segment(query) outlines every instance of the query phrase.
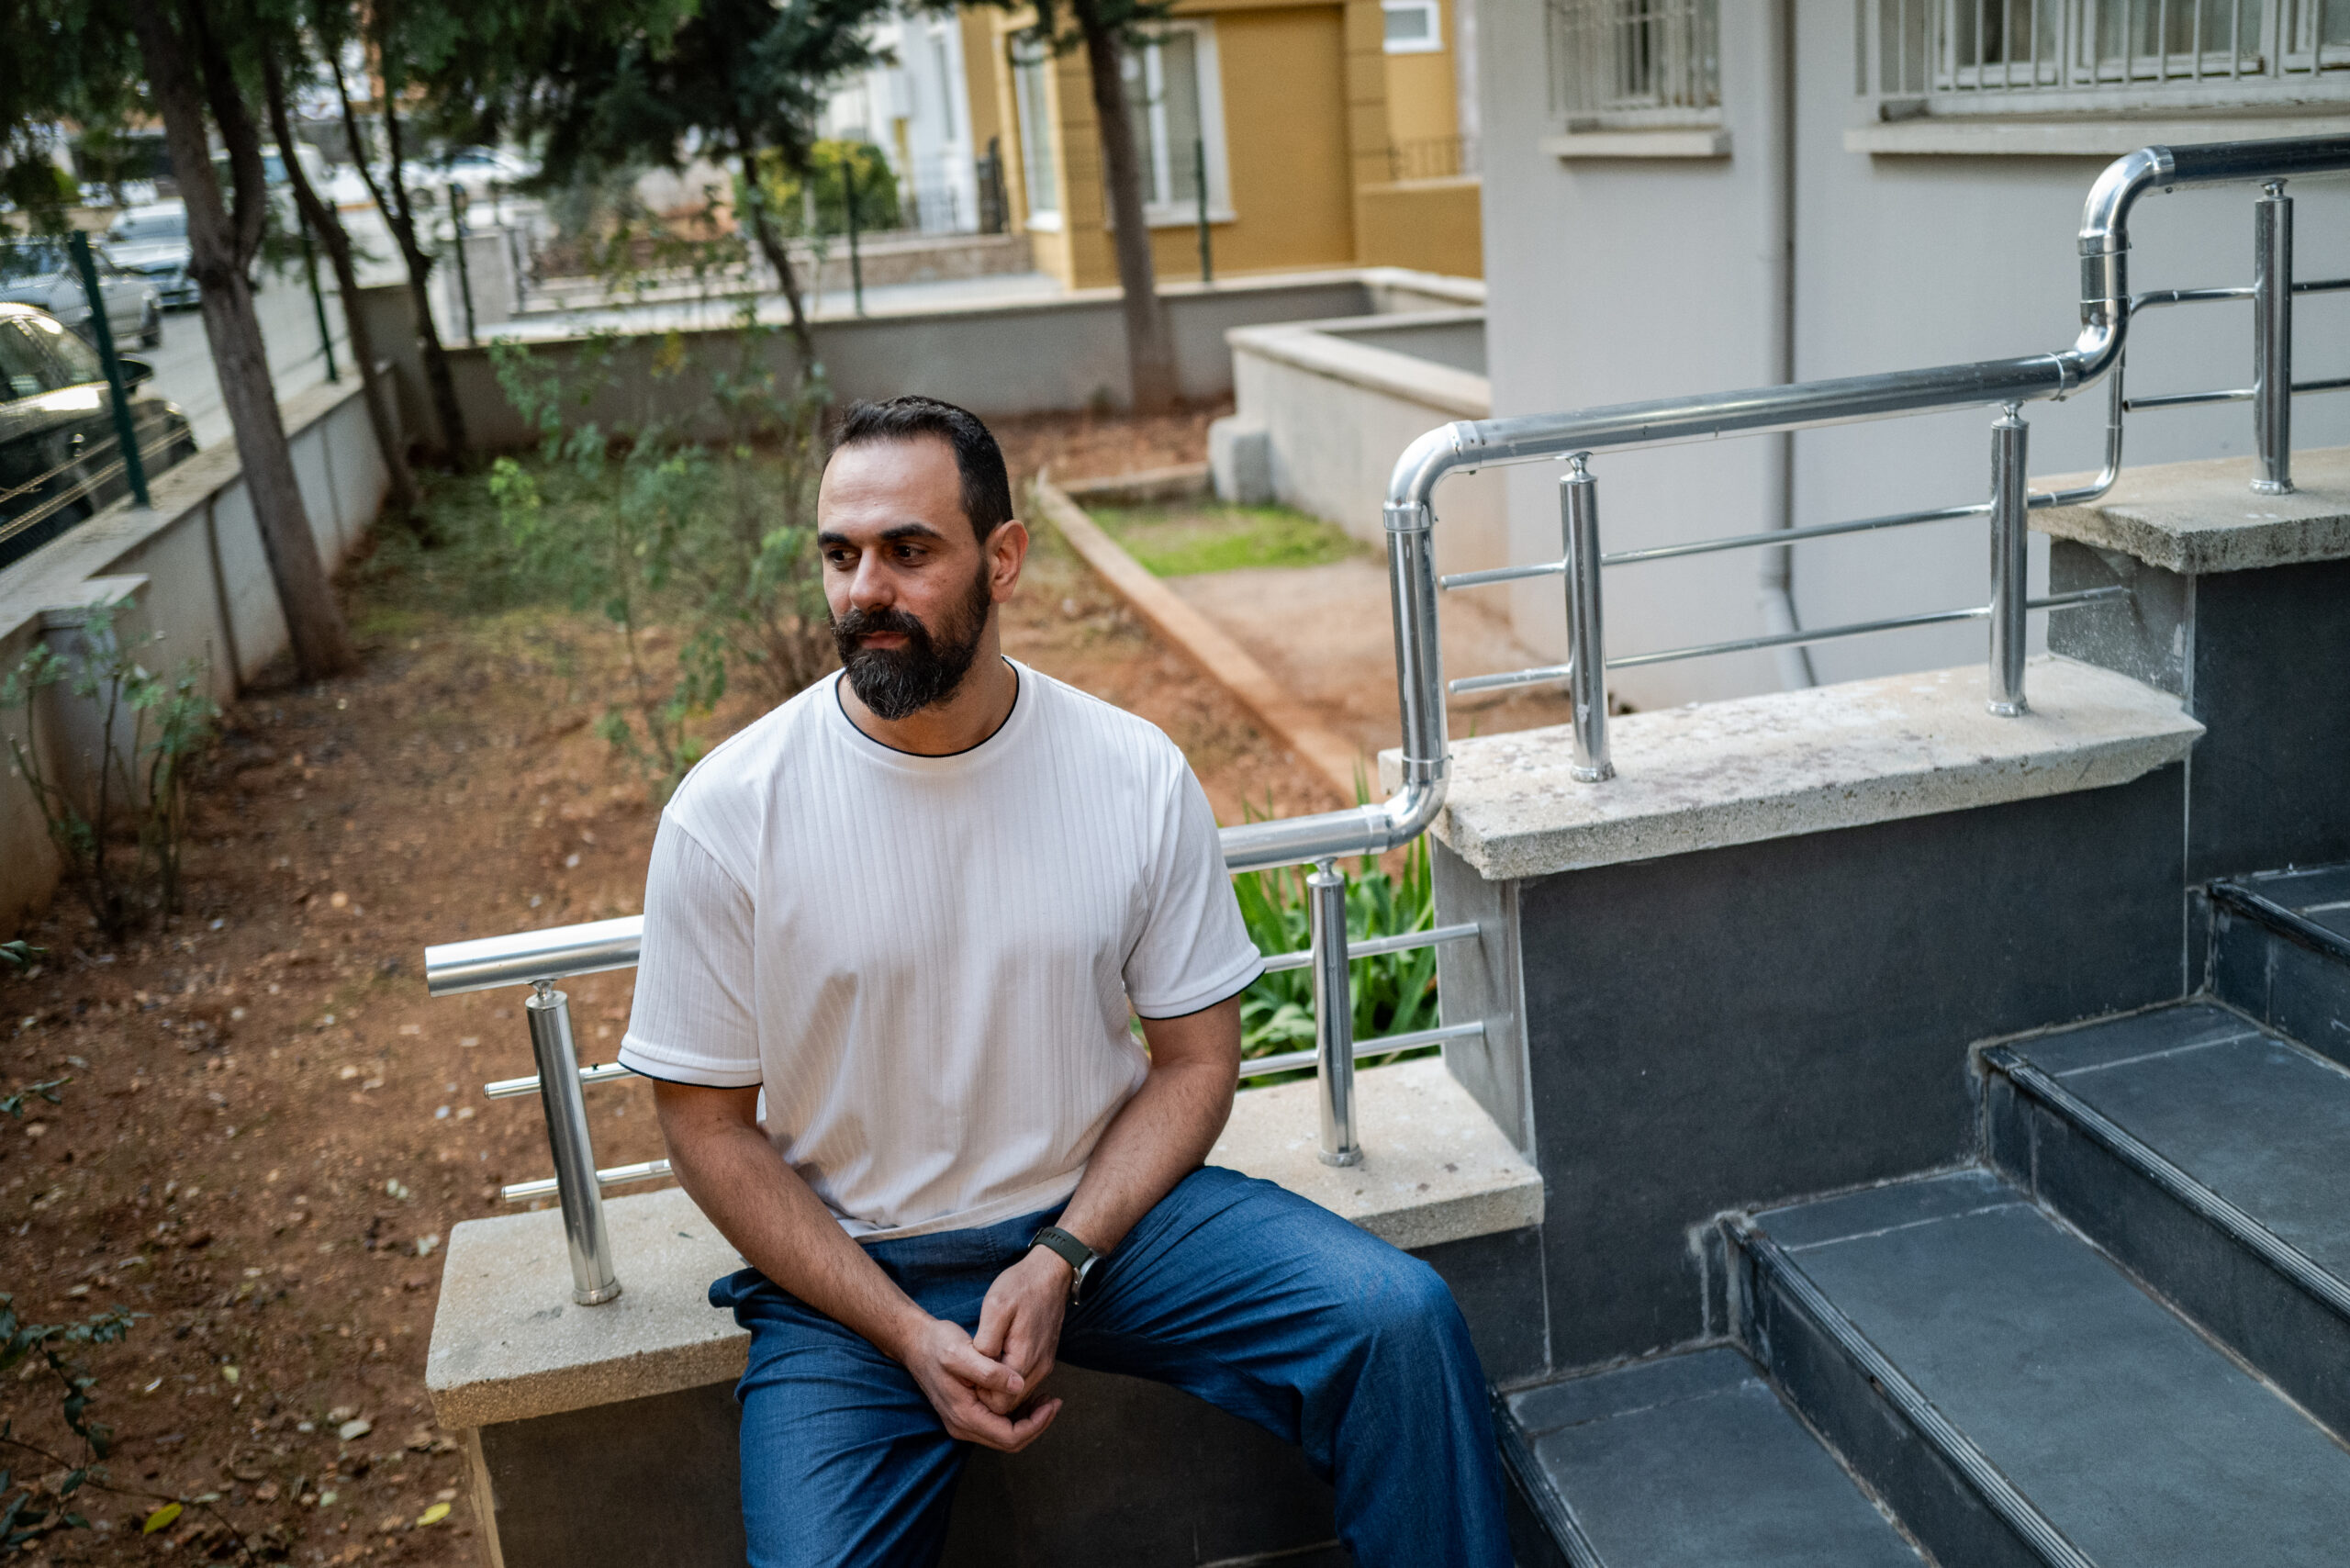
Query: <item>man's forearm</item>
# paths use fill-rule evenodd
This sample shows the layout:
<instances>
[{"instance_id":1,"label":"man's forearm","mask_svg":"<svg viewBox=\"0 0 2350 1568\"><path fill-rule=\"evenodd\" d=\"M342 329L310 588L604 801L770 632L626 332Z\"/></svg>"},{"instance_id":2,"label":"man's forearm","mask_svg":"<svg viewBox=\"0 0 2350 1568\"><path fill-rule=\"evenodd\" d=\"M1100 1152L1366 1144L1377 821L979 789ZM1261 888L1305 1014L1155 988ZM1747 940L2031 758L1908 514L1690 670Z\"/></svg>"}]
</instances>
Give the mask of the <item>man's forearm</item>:
<instances>
[{"instance_id":1,"label":"man's forearm","mask_svg":"<svg viewBox=\"0 0 2350 1568\"><path fill-rule=\"evenodd\" d=\"M671 1137L671 1162L688 1195L753 1267L796 1297L901 1361L908 1338L928 1321L928 1316L898 1288L841 1226L805 1182L756 1127L721 1125Z\"/></svg>"},{"instance_id":2,"label":"man's forearm","mask_svg":"<svg viewBox=\"0 0 2350 1568\"><path fill-rule=\"evenodd\" d=\"M1111 1122L1095 1147L1085 1173L1058 1224L1099 1252L1109 1253L1154 1205L1204 1160L1228 1118L1236 1086L1235 1070L1221 1059L1197 1059L1154 1066L1146 1082Z\"/></svg>"}]
</instances>

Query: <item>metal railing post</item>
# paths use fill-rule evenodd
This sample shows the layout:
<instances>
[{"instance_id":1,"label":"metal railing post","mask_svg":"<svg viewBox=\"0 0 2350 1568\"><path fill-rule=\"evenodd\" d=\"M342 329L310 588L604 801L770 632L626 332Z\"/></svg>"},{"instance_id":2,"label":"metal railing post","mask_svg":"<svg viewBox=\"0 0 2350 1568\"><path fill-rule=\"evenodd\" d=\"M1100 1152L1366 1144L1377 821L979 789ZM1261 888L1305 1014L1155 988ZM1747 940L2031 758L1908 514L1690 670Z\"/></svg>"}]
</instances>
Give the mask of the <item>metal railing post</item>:
<instances>
[{"instance_id":1,"label":"metal railing post","mask_svg":"<svg viewBox=\"0 0 2350 1568\"><path fill-rule=\"evenodd\" d=\"M107 379L112 416L125 466L126 478L137 505L143 510L152 510L143 459L137 439L135 416L129 401L129 389L120 364L87 234L76 230L68 244L89 308L93 339Z\"/></svg>"},{"instance_id":2,"label":"metal railing post","mask_svg":"<svg viewBox=\"0 0 2350 1568\"><path fill-rule=\"evenodd\" d=\"M2286 494L2294 490L2291 469L2293 199L2284 194L2284 180L2270 180L2255 207L2254 302L2255 335L2253 401L2257 469L2250 487L2258 494Z\"/></svg>"},{"instance_id":3,"label":"metal railing post","mask_svg":"<svg viewBox=\"0 0 2350 1568\"><path fill-rule=\"evenodd\" d=\"M467 248L469 196L461 184L452 182L448 187L453 245L468 345L478 344L475 303L470 283Z\"/></svg>"},{"instance_id":4,"label":"metal railing post","mask_svg":"<svg viewBox=\"0 0 2350 1568\"><path fill-rule=\"evenodd\" d=\"M327 381L331 384L340 383L339 370L334 352L332 332L324 303L310 227L306 218L297 228L308 286L312 297L317 326L319 333Z\"/></svg>"},{"instance_id":5,"label":"metal railing post","mask_svg":"<svg viewBox=\"0 0 2350 1568\"><path fill-rule=\"evenodd\" d=\"M1203 286L1214 283L1206 161L1203 139L1195 139L1194 162L1197 239Z\"/></svg>"},{"instance_id":6,"label":"metal railing post","mask_svg":"<svg viewBox=\"0 0 2350 1568\"><path fill-rule=\"evenodd\" d=\"M1331 1166L1350 1166L1363 1157L1357 1132L1350 975L1346 924L1346 878L1333 860L1324 859L1307 878L1320 1115L1320 1160Z\"/></svg>"},{"instance_id":7,"label":"metal railing post","mask_svg":"<svg viewBox=\"0 0 2350 1568\"><path fill-rule=\"evenodd\" d=\"M1571 471L1561 483L1573 744L1572 778L1583 782L1600 782L1615 776L1609 752L1601 577L1602 568L1595 478L1587 471L1588 452L1569 454Z\"/></svg>"},{"instance_id":8,"label":"metal railing post","mask_svg":"<svg viewBox=\"0 0 2350 1568\"><path fill-rule=\"evenodd\" d=\"M2016 716L2025 712L2024 671L2028 638L2027 595L2029 490L2027 472L2028 426L2020 417L2019 404L2009 403L1993 427L1990 529L1989 711L1999 716Z\"/></svg>"},{"instance_id":9,"label":"metal railing post","mask_svg":"<svg viewBox=\"0 0 2350 1568\"><path fill-rule=\"evenodd\" d=\"M555 1168L555 1181L573 1277L575 1301L583 1305L608 1303L622 1294L615 1272L597 1174L566 994L543 980L524 1003L539 1079L541 1100Z\"/></svg>"}]
</instances>

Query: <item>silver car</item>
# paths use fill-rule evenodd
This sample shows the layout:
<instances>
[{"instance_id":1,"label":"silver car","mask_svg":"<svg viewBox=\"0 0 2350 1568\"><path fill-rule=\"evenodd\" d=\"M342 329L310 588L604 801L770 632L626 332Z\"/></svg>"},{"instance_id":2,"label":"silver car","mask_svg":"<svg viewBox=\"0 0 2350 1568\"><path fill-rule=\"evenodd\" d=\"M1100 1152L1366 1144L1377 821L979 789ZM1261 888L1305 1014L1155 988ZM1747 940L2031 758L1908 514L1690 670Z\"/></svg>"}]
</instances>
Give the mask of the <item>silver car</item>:
<instances>
[{"instance_id":1,"label":"silver car","mask_svg":"<svg viewBox=\"0 0 2350 1568\"><path fill-rule=\"evenodd\" d=\"M92 314L82 282L64 239L39 236L0 241L0 302L31 305L45 310L87 341L95 341ZM128 271L94 251L93 261L111 330L118 342L154 347L161 342L162 311L158 291L143 274Z\"/></svg>"},{"instance_id":2,"label":"silver car","mask_svg":"<svg viewBox=\"0 0 2350 1568\"><path fill-rule=\"evenodd\" d=\"M189 270L192 256L185 203L173 200L129 207L118 218L106 233L104 247L108 259L122 269L144 275L154 287L164 308L192 308L200 302L200 290Z\"/></svg>"}]
</instances>

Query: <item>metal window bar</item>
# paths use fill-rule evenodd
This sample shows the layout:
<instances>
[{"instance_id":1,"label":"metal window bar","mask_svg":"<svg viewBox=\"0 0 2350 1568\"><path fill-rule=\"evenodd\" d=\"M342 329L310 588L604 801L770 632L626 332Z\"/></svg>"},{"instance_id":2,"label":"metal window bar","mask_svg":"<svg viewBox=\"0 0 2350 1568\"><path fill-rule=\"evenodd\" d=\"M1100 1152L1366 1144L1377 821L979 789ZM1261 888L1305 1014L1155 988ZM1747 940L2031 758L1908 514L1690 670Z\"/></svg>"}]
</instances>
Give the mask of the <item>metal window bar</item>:
<instances>
[{"instance_id":1,"label":"metal window bar","mask_svg":"<svg viewBox=\"0 0 2350 1568\"><path fill-rule=\"evenodd\" d=\"M2087 107L2121 93L2188 97L2235 91L2218 101L2241 103L2242 84L2293 80L2303 84L2350 65L2350 15L2320 0L1857 0L1856 64L1862 89L1889 102L1954 109L2022 107L2027 100L2083 99Z\"/></svg>"},{"instance_id":2,"label":"metal window bar","mask_svg":"<svg viewBox=\"0 0 2350 1568\"><path fill-rule=\"evenodd\" d=\"M1237 873L1385 852L1408 843L1429 826L1443 804L1449 764L1434 563L1435 490L1449 474L1599 452L1775 433L1886 418L2069 398L2119 373L2129 324L2129 216L2148 193L2350 171L2350 136L2142 149L2109 163L2087 194L2079 237L2082 328L2072 345L2053 353L1554 413L1456 422L1423 433L1395 461L1383 505L1402 727L1399 790L1390 798L1347 810L1248 823L1220 834L1227 868ZM433 995L529 982L558 1006L553 979L633 964L641 923L625 920L439 946L427 951L427 976ZM569 1235L600 1235L599 1173L577 1161L558 1160L557 1182ZM541 1081L562 1077L576 1106L576 1057L550 1050L540 1052ZM2119 466L2118 426L2099 484L2064 493L2065 501L2094 499ZM574 1250L575 1291L594 1286L596 1259ZM1349 1064L1360 1046L1401 1049L1395 1038L1348 1045ZM593 1225L572 1226L573 1206L592 1212ZM615 1288L605 1246L601 1277Z\"/></svg>"}]
</instances>

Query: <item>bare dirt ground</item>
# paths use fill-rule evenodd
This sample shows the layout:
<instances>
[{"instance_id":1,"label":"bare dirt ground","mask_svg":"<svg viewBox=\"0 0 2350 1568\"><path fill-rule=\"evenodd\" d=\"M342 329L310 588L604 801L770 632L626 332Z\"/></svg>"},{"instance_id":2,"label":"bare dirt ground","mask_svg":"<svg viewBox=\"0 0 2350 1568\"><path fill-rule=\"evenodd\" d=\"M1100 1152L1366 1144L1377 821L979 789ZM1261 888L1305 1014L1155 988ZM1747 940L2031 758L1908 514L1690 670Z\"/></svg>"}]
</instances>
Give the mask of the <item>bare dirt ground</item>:
<instances>
[{"instance_id":1,"label":"bare dirt ground","mask_svg":"<svg viewBox=\"0 0 2350 1568\"><path fill-rule=\"evenodd\" d=\"M124 1342L88 1354L99 1394L90 1414L116 1428L111 1492L80 1495L95 1529L56 1532L30 1550L32 1562L118 1563L240 1558L455 1564L479 1561L461 1456L431 1422L422 1380L443 1239L456 1222L500 1212L498 1184L545 1174L550 1161L531 1101L485 1102L479 1085L531 1068L518 994L428 1000L420 971L428 943L634 912L656 816L644 784L591 727L620 681L611 632L598 621L536 610L461 620L439 604L431 580L360 573L345 596L365 657L356 676L315 687L264 683L235 706L196 791L187 853L188 910L165 931L109 946L65 896L21 933L48 949L38 972L5 983L11 1086L68 1077L58 1106L33 1102L22 1125L0 1121L0 1282L27 1321L59 1322L117 1305L143 1315ZM1185 748L1224 821L1338 804L1270 746L1232 700L1154 640L1049 536L1006 623L1013 654L1158 722ZM1003 431L1017 469L1100 475L1200 458L1208 409L1157 421L1026 420ZM660 1153L644 1086L621 1085L590 1099L601 1163ZM18 1438L67 1455L54 1382L31 1372L0 1388L0 1414ZM632 981L621 972L569 985L585 1053L608 1058L625 1022ZM139 1532L158 1495L205 1499L167 1529ZM755 716L738 701L704 726L712 739ZM21 1449L0 1461L21 1475L50 1468Z\"/></svg>"}]
</instances>

